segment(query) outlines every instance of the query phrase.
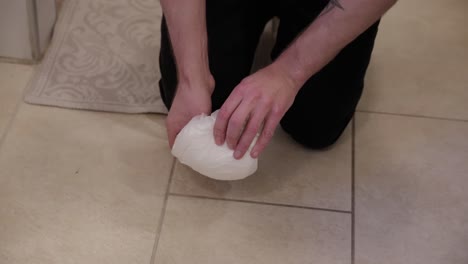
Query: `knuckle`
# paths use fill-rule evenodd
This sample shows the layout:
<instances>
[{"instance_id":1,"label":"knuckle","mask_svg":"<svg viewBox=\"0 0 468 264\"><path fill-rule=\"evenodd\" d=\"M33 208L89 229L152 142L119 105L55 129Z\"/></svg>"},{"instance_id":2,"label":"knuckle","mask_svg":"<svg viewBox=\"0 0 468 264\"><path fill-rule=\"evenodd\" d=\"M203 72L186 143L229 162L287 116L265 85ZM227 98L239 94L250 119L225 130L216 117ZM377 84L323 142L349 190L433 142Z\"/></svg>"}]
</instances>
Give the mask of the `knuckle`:
<instances>
[{"instance_id":1,"label":"knuckle","mask_svg":"<svg viewBox=\"0 0 468 264\"><path fill-rule=\"evenodd\" d=\"M224 137L224 131L220 129L215 129L214 132L214 136L217 137Z\"/></svg>"},{"instance_id":2,"label":"knuckle","mask_svg":"<svg viewBox=\"0 0 468 264\"><path fill-rule=\"evenodd\" d=\"M274 134L274 130L270 129L266 129L264 132L264 141L267 141L272 138Z\"/></svg>"},{"instance_id":3,"label":"knuckle","mask_svg":"<svg viewBox=\"0 0 468 264\"><path fill-rule=\"evenodd\" d=\"M231 127L232 128L229 128L226 134L226 137L229 139L233 139L237 137L238 131L238 130Z\"/></svg>"},{"instance_id":4,"label":"knuckle","mask_svg":"<svg viewBox=\"0 0 468 264\"><path fill-rule=\"evenodd\" d=\"M258 128L256 127L248 127L245 131L244 133L250 137L253 137L258 132Z\"/></svg>"},{"instance_id":5,"label":"knuckle","mask_svg":"<svg viewBox=\"0 0 468 264\"><path fill-rule=\"evenodd\" d=\"M232 117L229 123L230 126L236 129L241 127L243 125L243 121L242 123L241 119L234 117Z\"/></svg>"},{"instance_id":6,"label":"knuckle","mask_svg":"<svg viewBox=\"0 0 468 264\"><path fill-rule=\"evenodd\" d=\"M255 104L259 104L259 103L261 104L264 99L263 99L264 97L260 91L254 90L256 91L252 91L252 95L251 96L252 100Z\"/></svg>"},{"instance_id":7,"label":"knuckle","mask_svg":"<svg viewBox=\"0 0 468 264\"><path fill-rule=\"evenodd\" d=\"M242 95L243 84L242 86L240 82L232 91L230 95L230 97L238 97Z\"/></svg>"},{"instance_id":8,"label":"knuckle","mask_svg":"<svg viewBox=\"0 0 468 264\"><path fill-rule=\"evenodd\" d=\"M237 90L242 93L245 94L245 93L250 91L253 90L249 88L251 88L251 82L249 78L244 78L239 84Z\"/></svg>"},{"instance_id":9,"label":"knuckle","mask_svg":"<svg viewBox=\"0 0 468 264\"><path fill-rule=\"evenodd\" d=\"M238 139L237 141L238 138L236 136L230 135L228 137L227 135L226 141L231 144L233 145L237 143Z\"/></svg>"},{"instance_id":10,"label":"knuckle","mask_svg":"<svg viewBox=\"0 0 468 264\"><path fill-rule=\"evenodd\" d=\"M237 87L233 90L232 95L237 96L241 96L245 94L246 89L247 85L243 82L245 81L242 81L236 86Z\"/></svg>"},{"instance_id":11,"label":"knuckle","mask_svg":"<svg viewBox=\"0 0 468 264\"><path fill-rule=\"evenodd\" d=\"M271 114L276 117L280 116L282 112L281 107L277 105L274 105L271 110Z\"/></svg>"},{"instance_id":12,"label":"knuckle","mask_svg":"<svg viewBox=\"0 0 468 264\"><path fill-rule=\"evenodd\" d=\"M224 129L223 129L220 127L214 127L214 133L218 135L220 135L224 134Z\"/></svg>"},{"instance_id":13,"label":"knuckle","mask_svg":"<svg viewBox=\"0 0 468 264\"><path fill-rule=\"evenodd\" d=\"M261 151L262 150L266 147L266 142L263 142L263 139L261 143L260 141L257 145L257 150Z\"/></svg>"},{"instance_id":14,"label":"knuckle","mask_svg":"<svg viewBox=\"0 0 468 264\"><path fill-rule=\"evenodd\" d=\"M218 115L218 120L223 121L227 120L229 116L229 113L227 109L223 107L222 107L219 112Z\"/></svg>"},{"instance_id":15,"label":"knuckle","mask_svg":"<svg viewBox=\"0 0 468 264\"><path fill-rule=\"evenodd\" d=\"M241 142L240 144L239 142L238 149L238 150L242 152L242 153L246 153L245 152L248 148L249 146L245 143Z\"/></svg>"},{"instance_id":16,"label":"knuckle","mask_svg":"<svg viewBox=\"0 0 468 264\"><path fill-rule=\"evenodd\" d=\"M260 100L260 103L266 105L272 105L273 102L273 98L271 96L267 95L263 95Z\"/></svg>"},{"instance_id":17,"label":"knuckle","mask_svg":"<svg viewBox=\"0 0 468 264\"><path fill-rule=\"evenodd\" d=\"M246 86L250 81L250 79L251 78L247 77L243 79L242 80L239 84L241 86Z\"/></svg>"}]
</instances>

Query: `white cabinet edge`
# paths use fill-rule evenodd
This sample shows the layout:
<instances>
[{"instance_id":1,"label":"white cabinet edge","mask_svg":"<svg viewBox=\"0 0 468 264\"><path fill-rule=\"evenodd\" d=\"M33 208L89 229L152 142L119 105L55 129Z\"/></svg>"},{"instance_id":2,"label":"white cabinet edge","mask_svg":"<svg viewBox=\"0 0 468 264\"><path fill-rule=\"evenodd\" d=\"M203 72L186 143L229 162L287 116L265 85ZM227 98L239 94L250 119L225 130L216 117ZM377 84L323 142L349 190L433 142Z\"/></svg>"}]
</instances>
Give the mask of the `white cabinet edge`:
<instances>
[{"instance_id":1,"label":"white cabinet edge","mask_svg":"<svg viewBox=\"0 0 468 264\"><path fill-rule=\"evenodd\" d=\"M55 0L19 0L11 1L7 0L5 1L0 1L0 57L12 58L15 59L36 61L41 58L49 43L56 19L56 5Z\"/></svg>"}]
</instances>

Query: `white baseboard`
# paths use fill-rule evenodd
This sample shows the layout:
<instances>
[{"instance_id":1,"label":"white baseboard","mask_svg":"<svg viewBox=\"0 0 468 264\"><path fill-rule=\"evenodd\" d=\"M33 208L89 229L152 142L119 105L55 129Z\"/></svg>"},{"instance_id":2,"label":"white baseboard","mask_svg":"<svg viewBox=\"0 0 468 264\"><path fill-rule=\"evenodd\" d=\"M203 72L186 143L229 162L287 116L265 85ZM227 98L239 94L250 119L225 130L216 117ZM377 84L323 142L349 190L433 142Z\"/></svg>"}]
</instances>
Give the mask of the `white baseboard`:
<instances>
[{"instance_id":1,"label":"white baseboard","mask_svg":"<svg viewBox=\"0 0 468 264\"><path fill-rule=\"evenodd\" d=\"M0 0L0 57L16 59L23 61L36 61L41 58L49 43L55 22L56 18L56 9L55 0Z\"/></svg>"}]
</instances>

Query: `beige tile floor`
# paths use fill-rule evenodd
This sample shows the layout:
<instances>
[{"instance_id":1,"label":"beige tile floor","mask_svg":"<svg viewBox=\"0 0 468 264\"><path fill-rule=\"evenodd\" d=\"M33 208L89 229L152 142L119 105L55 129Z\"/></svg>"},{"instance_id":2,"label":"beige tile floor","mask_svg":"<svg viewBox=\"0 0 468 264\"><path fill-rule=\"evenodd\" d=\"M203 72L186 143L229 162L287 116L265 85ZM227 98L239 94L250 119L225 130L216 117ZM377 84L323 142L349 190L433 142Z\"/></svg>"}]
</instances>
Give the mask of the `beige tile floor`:
<instances>
[{"instance_id":1,"label":"beige tile floor","mask_svg":"<svg viewBox=\"0 0 468 264\"><path fill-rule=\"evenodd\" d=\"M21 104L21 95L35 67L0 63L0 264L47 263L146 263L150 264L273 263L440 264L468 264L468 112L468 33L465 12L468 2L462 0L430 1L416 0L400 2L384 19L368 78L368 85L354 121L334 148L327 151L306 151L291 141L280 131L261 160L258 173L244 181L229 183L211 181L174 162L167 147L163 115L128 115L78 111Z\"/></svg>"},{"instance_id":2,"label":"beige tile floor","mask_svg":"<svg viewBox=\"0 0 468 264\"><path fill-rule=\"evenodd\" d=\"M387 13L380 28L380 34L376 42L377 48L374 53L367 80L367 86L358 109L364 111L391 113L453 119L468 120L468 112L466 107L468 100L468 28L468 17L465 12L468 8L468 0L411 0L409 1L399 1L394 8Z\"/></svg>"}]
</instances>

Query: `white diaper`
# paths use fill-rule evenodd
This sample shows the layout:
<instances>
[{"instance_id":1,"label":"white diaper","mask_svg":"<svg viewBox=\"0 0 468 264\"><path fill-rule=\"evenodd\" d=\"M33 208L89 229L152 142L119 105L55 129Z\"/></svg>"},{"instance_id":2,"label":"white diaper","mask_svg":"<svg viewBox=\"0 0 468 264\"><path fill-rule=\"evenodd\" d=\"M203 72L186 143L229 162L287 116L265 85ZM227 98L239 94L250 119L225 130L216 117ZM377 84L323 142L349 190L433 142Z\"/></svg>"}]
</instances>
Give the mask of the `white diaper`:
<instances>
[{"instance_id":1,"label":"white diaper","mask_svg":"<svg viewBox=\"0 0 468 264\"><path fill-rule=\"evenodd\" d=\"M236 160L233 156L233 150L229 149L225 142L222 146L216 145L213 134L213 130L218 110L210 116L202 115L194 117L182 130L178 135L173 146L172 153L180 162L190 167L194 170L208 177L219 180L237 180L245 178L253 173L257 170L258 160L254 159L250 156L250 151L254 145L256 140L253 141L247 153L240 160Z\"/></svg>"}]
</instances>

